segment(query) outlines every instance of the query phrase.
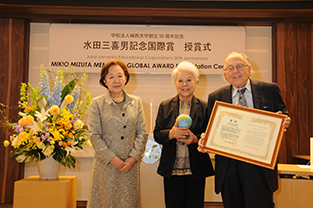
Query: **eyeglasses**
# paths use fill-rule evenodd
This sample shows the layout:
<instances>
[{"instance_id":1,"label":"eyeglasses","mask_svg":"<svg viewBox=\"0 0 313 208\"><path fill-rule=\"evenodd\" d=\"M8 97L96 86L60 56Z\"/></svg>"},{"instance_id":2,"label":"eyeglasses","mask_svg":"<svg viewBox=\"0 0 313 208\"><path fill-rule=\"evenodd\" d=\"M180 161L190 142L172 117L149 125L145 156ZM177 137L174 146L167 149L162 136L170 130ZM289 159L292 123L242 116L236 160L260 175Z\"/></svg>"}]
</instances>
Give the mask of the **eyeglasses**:
<instances>
[{"instance_id":1,"label":"eyeglasses","mask_svg":"<svg viewBox=\"0 0 313 208\"><path fill-rule=\"evenodd\" d=\"M235 66L230 65L228 66L224 69L225 71L228 70L229 72L233 72L235 69L235 68L239 71L241 71L246 67L249 65L239 64Z\"/></svg>"}]
</instances>

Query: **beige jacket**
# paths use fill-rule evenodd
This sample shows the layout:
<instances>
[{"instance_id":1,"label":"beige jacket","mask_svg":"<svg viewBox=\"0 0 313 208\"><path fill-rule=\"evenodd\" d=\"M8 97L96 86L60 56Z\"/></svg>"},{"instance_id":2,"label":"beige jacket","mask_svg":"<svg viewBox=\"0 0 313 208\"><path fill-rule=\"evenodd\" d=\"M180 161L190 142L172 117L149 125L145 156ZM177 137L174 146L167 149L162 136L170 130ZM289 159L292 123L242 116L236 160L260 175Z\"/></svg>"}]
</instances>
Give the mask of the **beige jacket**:
<instances>
[{"instance_id":1,"label":"beige jacket","mask_svg":"<svg viewBox=\"0 0 313 208\"><path fill-rule=\"evenodd\" d=\"M144 112L141 100L139 97L124 93L125 97L125 102L122 110L115 104L108 91L108 93L92 99L89 112L89 122L90 140L94 149L94 159L88 203L87 207L93 207L97 208L102 207L131 207L140 207L139 198L139 189L138 162L134 165L132 169L126 173L120 171L109 163L116 155L123 160L132 157L139 161L143 153L146 140L146 133Z\"/></svg>"}]
</instances>

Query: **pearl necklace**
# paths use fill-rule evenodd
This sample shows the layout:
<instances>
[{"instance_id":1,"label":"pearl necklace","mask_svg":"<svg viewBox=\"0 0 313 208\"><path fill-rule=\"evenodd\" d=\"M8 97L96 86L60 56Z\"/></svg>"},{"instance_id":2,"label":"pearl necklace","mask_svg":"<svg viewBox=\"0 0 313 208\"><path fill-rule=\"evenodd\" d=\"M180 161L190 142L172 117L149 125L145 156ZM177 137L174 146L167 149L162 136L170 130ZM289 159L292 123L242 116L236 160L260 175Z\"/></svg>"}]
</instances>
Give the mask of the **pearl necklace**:
<instances>
[{"instance_id":1,"label":"pearl necklace","mask_svg":"<svg viewBox=\"0 0 313 208\"><path fill-rule=\"evenodd\" d=\"M121 100L117 100L112 97L113 101L117 103L121 103L124 99L124 93L123 96Z\"/></svg>"}]
</instances>

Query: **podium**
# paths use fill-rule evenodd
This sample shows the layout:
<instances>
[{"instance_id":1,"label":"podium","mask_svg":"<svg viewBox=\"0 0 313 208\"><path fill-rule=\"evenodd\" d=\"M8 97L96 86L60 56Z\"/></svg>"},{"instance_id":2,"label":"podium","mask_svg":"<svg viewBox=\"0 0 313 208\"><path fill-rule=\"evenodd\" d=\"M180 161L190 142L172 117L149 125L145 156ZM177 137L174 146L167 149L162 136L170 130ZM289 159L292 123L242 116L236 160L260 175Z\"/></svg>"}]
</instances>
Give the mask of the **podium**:
<instances>
[{"instance_id":1,"label":"podium","mask_svg":"<svg viewBox=\"0 0 313 208\"><path fill-rule=\"evenodd\" d=\"M43 180L38 177L40 176L32 176L15 182L14 187L14 191L13 208L23 208L27 207L36 208L43 208L41 207L50 208L76 208L77 181L77 176L59 176L59 179L49 180Z\"/></svg>"},{"instance_id":2,"label":"podium","mask_svg":"<svg viewBox=\"0 0 313 208\"><path fill-rule=\"evenodd\" d=\"M274 194L275 208L287 208L304 207L313 207L312 193L313 187L313 180L308 179L286 178L279 178L279 186L278 190ZM289 175L293 176L296 175L300 175L313 176L313 168L300 168L299 166L290 164L278 164L278 173L284 175Z\"/></svg>"}]
</instances>

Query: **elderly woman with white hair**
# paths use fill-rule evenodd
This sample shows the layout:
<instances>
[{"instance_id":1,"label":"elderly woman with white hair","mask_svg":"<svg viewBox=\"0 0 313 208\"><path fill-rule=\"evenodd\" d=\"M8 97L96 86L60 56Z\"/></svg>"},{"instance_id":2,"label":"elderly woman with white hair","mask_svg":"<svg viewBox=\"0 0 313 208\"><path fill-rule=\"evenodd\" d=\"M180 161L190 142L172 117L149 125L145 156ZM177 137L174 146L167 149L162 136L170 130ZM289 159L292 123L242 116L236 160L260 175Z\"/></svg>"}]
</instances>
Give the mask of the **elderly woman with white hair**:
<instances>
[{"instance_id":1,"label":"elderly woman with white hair","mask_svg":"<svg viewBox=\"0 0 313 208\"><path fill-rule=\"evenodd\" d=\"M154 140L163 146L162 154L157 172L164 177L164 183L165 203L167 208L191 208L204 208L204 201L205 178L214 174L212 164L208 154L204 154L197 151L197 144L201 134L206 128L208 119L206 110L207 106L206 102L194 96L194 93L199 81L199 72L196 66L190 62L184 61L179 64L172 72L172 80L175 85L178 94L174 97L164 101L159 106L154 132ZM190 128L182 127L178 127L178 123L175 119L181 114L186 114L190 116L192 120L192 124Z\"/></svg>"}]
</instances>

